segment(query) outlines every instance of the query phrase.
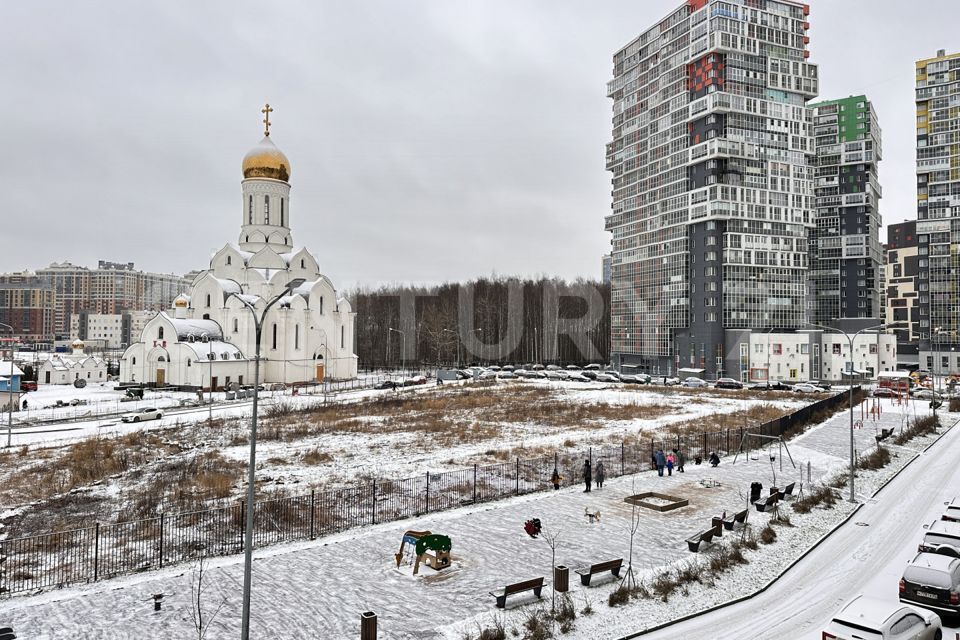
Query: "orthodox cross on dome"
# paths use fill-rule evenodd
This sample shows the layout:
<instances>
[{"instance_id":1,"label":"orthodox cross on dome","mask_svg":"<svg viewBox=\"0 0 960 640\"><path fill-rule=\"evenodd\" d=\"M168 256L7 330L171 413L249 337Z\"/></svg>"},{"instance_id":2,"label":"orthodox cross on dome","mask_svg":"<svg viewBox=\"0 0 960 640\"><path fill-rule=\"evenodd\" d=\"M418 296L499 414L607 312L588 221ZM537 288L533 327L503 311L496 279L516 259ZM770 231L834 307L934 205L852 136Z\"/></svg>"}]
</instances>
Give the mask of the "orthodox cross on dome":
<instances>
[{"instance_id":1,"label":"orthodox cross on dome","mask_svg":"<svg viewBox=\"0 0 960 640\"><path fill-rule=\"evenodd\" d=\"M267 103L263 109L261 109L261 113L266 114L263 122L265 126L265 136L270 136L269 128L271 124L269 120L270 114L274 109Z\"/></svg>"}]
</instances>

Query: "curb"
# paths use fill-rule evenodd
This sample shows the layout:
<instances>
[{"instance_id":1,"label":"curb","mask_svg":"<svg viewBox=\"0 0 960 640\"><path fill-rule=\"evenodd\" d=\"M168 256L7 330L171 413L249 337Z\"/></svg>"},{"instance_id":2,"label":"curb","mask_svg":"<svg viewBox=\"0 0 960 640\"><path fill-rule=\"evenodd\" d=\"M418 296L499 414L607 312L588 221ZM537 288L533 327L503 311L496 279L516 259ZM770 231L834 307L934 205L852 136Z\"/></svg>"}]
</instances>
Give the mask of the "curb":
<instances>
[{"instance_id":1,"label":"curb","mask_svg":"<svg viewBox=\"0 0 960 640\"><path fill-rule=\"evenodd\" d=\"M775 576L766 584L754 592L745 595L681 617L628 635L620 636L617 640L630 640L721 609L746 601L764 592L783 577L791 569L840 528L848 523L852 518L866 503L862 502L845 517ZM871 495L871 500L875 497L894 479L920 457L920 453L916 453L904 466L888 479ZM922 452L926 452L954 427L960 422L959 420L947 428L932 442Z\"/></svg>"}]
</instances>

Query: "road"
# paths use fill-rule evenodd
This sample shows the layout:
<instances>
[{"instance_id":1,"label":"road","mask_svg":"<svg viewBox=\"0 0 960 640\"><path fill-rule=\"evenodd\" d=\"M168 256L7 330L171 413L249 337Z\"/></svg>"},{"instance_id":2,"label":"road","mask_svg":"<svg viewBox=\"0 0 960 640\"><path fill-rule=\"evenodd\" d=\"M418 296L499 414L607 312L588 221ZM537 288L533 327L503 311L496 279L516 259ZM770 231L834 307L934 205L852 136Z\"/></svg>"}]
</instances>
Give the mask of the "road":
<instances>
[{"instance_id":1,"label":"road","mask_svg":"<svg viewBox=\"0 0 960 640\"><path fill-rule=\"evenodd\" d=\"M923 532L922 525L939 518L945 503L960 492L960 430L959 426L952 429L881 491L843 526L763 593L745 601L642 636L646 639L702 638L820 639L822 626L848 600L861 592L896 602L902 569L914 556ZM952 639L959 628L944 625L944 637Z\"/></svg>"}]
</instances>

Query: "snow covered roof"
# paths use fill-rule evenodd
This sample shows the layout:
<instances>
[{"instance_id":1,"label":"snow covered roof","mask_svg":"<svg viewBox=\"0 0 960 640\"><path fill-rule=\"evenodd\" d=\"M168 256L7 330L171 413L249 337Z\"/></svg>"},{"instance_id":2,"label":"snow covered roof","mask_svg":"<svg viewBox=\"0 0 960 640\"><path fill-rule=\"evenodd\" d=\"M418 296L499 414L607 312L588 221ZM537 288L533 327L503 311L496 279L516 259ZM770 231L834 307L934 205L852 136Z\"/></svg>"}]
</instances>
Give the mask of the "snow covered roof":
<instances>
[{"instance_id":1,"label":"snow covered roof","mask_svg":"<svg viewBox=\"0 0 960 640\"><path fill-rule=\"evenodd\" d=\"M10 375L12 372L12 375L17 375L21 376L24 375L23 371L18 368L15 364L10 361L4 361L0 360L0 373Z\"/></svg>"},{"instance_id":2,"label":"snow covered roof","mask_svg":"<svg viewBox=\"0 0 960 640\"><path fill-rule=\"evenodd\" d=\"M841 621L849 621L863 624L874 625L879 628L895 612L902 606L897 602L864 595L860 595L852 600L834 619Z\"/></svg>"},{"instance_id":3,"label":"snow covered roof","mask_svg":"<svg viewBox=\"0 0 960 640\"><path fill-rule=\"evenodd\" d=\"M216 322L212 320L200 319L185 319L171 318L165 314L163 314L168 321L174 326L179 339L183 340L192 335L199 338L205 334L209 337L218 339L222 338L222 331L220 325Z\"/></svg>"},{"instance_id":4,"label":"snow covered roof","mask_svg":"<svg viewBox=\"0 0 960 640\"><path fill-rule=\"evenodd\" d=\"M206 342L188 342L184 344L194 351L199 361L207 361L211 352L214 354L214 360L230 360L243 359L243 354L235 345L218 340Z\"/></svg>"},{"instance_id":5,"label":"snow covered roof","mask_svg":"<svg viewBox=\"0 0 960 640\"><path fill-rule=\"evenodd\" d=\"M220 278L214 277L214 280L216 280L225 293L230 293L239 294L242 290L240 284L235 281L231 279Z\"/></svg>"}]
</instances>

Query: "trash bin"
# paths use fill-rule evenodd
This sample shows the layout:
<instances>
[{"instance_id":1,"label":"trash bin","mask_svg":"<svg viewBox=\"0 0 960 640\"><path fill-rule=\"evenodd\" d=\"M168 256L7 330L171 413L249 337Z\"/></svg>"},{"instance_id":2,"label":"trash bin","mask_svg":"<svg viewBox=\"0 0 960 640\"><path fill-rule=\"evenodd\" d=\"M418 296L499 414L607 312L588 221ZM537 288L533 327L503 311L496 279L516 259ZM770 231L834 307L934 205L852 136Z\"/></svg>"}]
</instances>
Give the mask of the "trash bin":
<instances>
[{"instance_id":1,"label":"trash bin","mask_svg":"<svg viewBox=\"0 0 960 640\"><path fill-rule=\"evenodd\" d=\"M712 522L714 533L714 535L718 537L722 536L723 529L722 524L722 517L712 517Z\"/></svg>"},{"instance_id":2,"label":"trash bin","mask_svg":"<svg viewBox=\"0 0 960 640\"><path fill-rule=\"evenodd\" d=\"M236 396L236 393L232 391L229 391L225 393L225 399L228 400L234 400Z\"/></svg>"},{"instance_id":3,"label":"trash bin","mask_svg":"<svg viewBox=\"0 0 960 640\"><path fill-rule=\"evenodd\" d=\"M569 567L562 565L556 565L554 571L554 590L561 593L569 591Z\"/></svg>"},{"instance_id":4,"label":"trash bin","mask_svg":"<svg viewBox=\"0 0 960 640\"><path fill-rule=\"evenodd\" d=\"M377 640L377 616L375 612L368 611L361 614L361 640Z\"/></svg>"},{"instance_id":5,"label":"trash bin","mask_svg":"<svg viewBox=\"0 0 960 640\"><path fill-rule=\"evenodd\" d=\"M759 500L761 496L763 487L762 483L758 482L751 483L750 500L751 502L755 502Z\"/></svg>"}]
</instances>

